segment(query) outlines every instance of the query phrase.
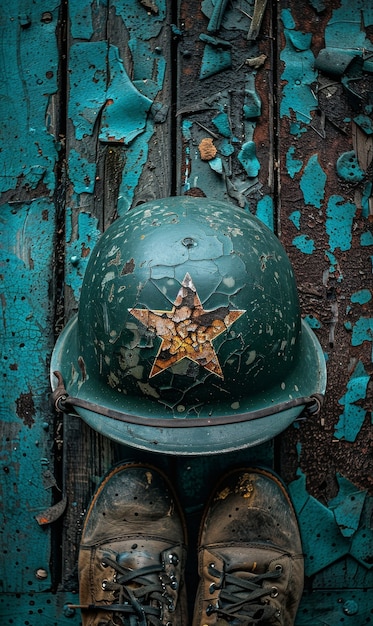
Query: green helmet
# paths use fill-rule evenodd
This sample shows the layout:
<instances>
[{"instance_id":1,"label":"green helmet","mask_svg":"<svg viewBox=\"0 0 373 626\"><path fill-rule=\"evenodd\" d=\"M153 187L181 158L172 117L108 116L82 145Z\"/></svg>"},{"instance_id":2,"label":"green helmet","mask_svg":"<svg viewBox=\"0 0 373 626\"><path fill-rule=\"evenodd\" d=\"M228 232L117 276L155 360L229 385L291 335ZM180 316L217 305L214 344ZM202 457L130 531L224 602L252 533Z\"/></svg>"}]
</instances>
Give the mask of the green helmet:
<instances>
[{"instance_id":1,"label":"green helmet","mask_svg":"<svg viewBox=\"0 0 373 626\"><path fill-rule=\"evenodd\" d=\"M64 329L54 349L51 367L51 378L59 409L71 407L94 429L120 443L148 450L180 455L210 454L253 446L272 438L297 418L311 399L324 394L326 381L324 356L315 335L301 318L297 291L292 267L280 242L264 224L249 213L220 201L187 197L175 197L146 203L118 219L106 230L91 254L84 277L78 313Z\"/></svg>"}]
</instances>

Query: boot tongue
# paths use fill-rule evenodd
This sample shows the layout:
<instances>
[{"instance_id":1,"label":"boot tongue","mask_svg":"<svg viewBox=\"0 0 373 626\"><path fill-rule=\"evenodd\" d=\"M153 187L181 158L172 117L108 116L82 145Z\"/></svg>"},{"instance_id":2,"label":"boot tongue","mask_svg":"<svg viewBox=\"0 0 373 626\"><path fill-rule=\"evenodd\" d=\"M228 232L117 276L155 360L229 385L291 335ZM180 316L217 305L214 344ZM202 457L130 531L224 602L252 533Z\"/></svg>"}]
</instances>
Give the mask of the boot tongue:
<instances>
[{"instance_id":1,"label":"boot tongue","mask_svg":"<svg viewBox=\"0 0 373 626\"><path fill-rule=\"evenodd\" d=\"M142 568L155 565L160 565L159 558L156 562L153 555L145 550L141 551L141 550L134 549L129 551L122 552L117 555L116 560L119 566L127 569L134 570L142 569Z\"/></svg>"},{"instance_id":2,"label":"boot tongue","mask_svg":"<svg viewBox=\"0 0 373 626\"><path fill-rule=\"evenodd\" d=\"M131 583L129 580L127 584L129 588L136 588L145 584L148 585L160 584L159 574L162 566L161 561L161 555L156 553L152 553L146 550L146 548L130 544L127 550L123 550L118 553L110 549L102 550L101 554L103 562L106 558L116 563L118 567L117 573L119 576L126 573L130 574L138 574L142 581L136 581L136 575ZM145 568L153 568L156 567L157 571L151 571L147 572ZM114 570L117 568L113 565Z\"/></svg>"},{"instance_id":3,"label":"boot tongue","mask_svg":"<svg viewBox=\"0 0 373 626\"><path fill-rule=\"evenodd\" d=\"M234 573L243 578L248 578L253 575L258 575L266 573L271 564L277 559L283 558L283 554L270 545L264 546L265 545L252 549L243 549L239 546L220 549L220 554L225 564L225 568L227 572Z\"/></svg>"}]
</instances>

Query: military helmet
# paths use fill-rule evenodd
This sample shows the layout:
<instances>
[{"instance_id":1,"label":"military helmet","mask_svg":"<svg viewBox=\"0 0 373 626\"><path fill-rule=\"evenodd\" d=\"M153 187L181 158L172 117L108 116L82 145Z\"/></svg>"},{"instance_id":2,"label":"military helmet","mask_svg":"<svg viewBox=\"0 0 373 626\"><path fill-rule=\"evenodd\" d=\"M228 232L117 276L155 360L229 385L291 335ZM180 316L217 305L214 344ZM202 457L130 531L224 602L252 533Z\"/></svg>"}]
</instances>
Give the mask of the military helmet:
<instances>
[{"instance_id":1,"label":"military helmet","mask_svg":"<svg viewBox=\"0 0 373 626\"><path fill-rule=\"evenodd\" d=\"M78 313L68 324L57 341L52 357L51 378L61 408L72 407L92 428L120 443L147 450L180 455L214 454L256 445L272 438L294 421L313 398L324 395L326 380L324 357L316 336L301 318L295 279L290 262L279 240L261 221L249 213L221 201L188 197L175 197L144 203L115 221L101 237L91 254L83 280Z\"/></svg>"}]
</instances>

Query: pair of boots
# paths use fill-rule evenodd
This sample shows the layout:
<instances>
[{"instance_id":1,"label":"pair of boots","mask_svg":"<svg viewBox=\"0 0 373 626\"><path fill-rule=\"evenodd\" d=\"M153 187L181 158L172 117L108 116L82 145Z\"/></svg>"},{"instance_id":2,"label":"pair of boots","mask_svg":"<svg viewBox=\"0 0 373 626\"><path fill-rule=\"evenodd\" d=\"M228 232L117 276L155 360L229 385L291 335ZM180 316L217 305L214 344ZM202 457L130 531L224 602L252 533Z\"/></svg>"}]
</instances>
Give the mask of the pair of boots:
<instances>
[{"instance_id":1,"label":"pair of boots","mask_svg":"<svg viewBox=\"0 0 373 626\"><path fill-rule=\"evenodd\" d=\"M87 512L79 554L80 605L83 626L187 626L188 622L184 569L186 557L186 531L184 517L171 483L163 473L148 465L130 463L116 466L101 483ZM252 624L292 626L303 589L303 561L300 538L295 514L288 495L281 481L267 470L245 468L230 471L219 483L205 508L199 536L199 570L200 580L195 601L193 626L244 626Z\"/></svg>"}]
</instances>

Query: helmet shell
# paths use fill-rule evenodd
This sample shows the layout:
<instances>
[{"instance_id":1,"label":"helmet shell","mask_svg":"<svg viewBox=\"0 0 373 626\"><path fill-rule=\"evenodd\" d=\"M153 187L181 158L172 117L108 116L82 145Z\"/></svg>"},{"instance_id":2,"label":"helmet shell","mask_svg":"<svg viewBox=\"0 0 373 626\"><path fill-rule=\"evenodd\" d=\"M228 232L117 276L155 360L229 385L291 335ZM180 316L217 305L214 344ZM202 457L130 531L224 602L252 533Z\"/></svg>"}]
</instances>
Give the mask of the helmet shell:
<instances>
[{"instance_id":1,"label":"helmet shell","mask_svg":"<svg viewBox=\"0 0 373 626\"><path fill-rule=\"evenodd\" d=\"M78 315L70 323L56 344L52 366L63 373L68 393L140 418L139 425L126 424L81 408L79 413L92 427L119 442L150 450L178 454L208 454L256 445L275 436L296 418L301 407L249 422L214 426L214 417L245 413L295 398L325 392L325 362L316 337L301 319L298 296L292 267L280 242L266 226L252 215L223 202L198 198L176 197L143 204L115 221L101 237L90 257L83 281ZM171 420L169 428L140 424L145 416ZM185 428L171 428L174 418L189 420ZM210 417L209 425L199 426L202 417Z\"/></svg>"}]
</instances>

